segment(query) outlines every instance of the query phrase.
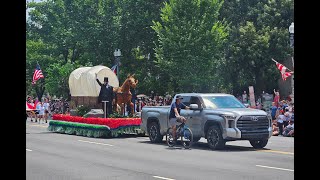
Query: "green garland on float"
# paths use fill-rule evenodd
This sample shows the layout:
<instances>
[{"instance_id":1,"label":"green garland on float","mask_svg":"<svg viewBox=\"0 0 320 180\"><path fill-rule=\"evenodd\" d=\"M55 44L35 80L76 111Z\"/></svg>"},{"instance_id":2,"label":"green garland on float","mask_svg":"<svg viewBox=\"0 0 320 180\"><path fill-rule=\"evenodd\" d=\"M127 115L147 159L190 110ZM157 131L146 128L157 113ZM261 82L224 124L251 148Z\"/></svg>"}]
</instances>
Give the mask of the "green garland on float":
<instances>
[{"instance_id":1,"label":"green garland on float","mask_svg":"<svg viewBox=\"0 0 320 180\"><path fill-rule=\"evenodd\" d=\"M123 126L116 129L111 129L107 126L103 125L97 125L80 123L61 121L57 121L51 120L49 123L48 129L49 131L61 133L73 135L84 136L98 138L100 138L117 137L124 134L130 134L139 132L140 128L140 126Z\"/></svg>"}]
</instances>

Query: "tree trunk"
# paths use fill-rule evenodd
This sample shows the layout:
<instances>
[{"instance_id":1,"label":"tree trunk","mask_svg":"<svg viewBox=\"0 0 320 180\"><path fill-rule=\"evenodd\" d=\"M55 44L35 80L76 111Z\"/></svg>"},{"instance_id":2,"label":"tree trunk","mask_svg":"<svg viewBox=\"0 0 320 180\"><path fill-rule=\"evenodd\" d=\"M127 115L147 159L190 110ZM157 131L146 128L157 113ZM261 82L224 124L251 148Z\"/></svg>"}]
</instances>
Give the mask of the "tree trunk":
<instances>
[{"instance_id":1,"label":"tree trunk","mask_svg":"<svg viewBox=\"0 0 320 180\"><path fill-rule=\"evenodd\" d=\"M78 55L78 51L76 47L76 45L74 45L72 52L71 63L74 63L76 60Z\"/></svg>"},{"instance_id":2,"label":"tree trunk","mask_svg":"<svg viewBox=\"0 0 320 180\"><path fill-rule=\"evenodd\" d=\"M45 88L43 84L42 85L41 84L39 88L37 85L35 91L36 89L36 92L37 96L39 101L41 101L41 99L44 93Z\"/></svg>"},{"instance_id":3,"label":"tree trunk","mask_svg":"<svg viewBox=\"0 0 320 180\"><path fill-rule=\"evenodd\" d=\"M265 85L265 84L263 80L264 80L264 74L259 72L260 71L255 71L255 77L256 81L255 94L259 95L262 94L263 89L264 91Z\"/></svg>"},{"instance_id":4,"label":"tree trunk","mask_svg":"<svg viewBox=\"0 0 320 180\"><path fill-rule=\"evenodd\" d=\"M68 54L69 52L67 48L66 47L63 51L63 54L65 61L66 64L68 61Z\"/></svg>"}]
</instances>

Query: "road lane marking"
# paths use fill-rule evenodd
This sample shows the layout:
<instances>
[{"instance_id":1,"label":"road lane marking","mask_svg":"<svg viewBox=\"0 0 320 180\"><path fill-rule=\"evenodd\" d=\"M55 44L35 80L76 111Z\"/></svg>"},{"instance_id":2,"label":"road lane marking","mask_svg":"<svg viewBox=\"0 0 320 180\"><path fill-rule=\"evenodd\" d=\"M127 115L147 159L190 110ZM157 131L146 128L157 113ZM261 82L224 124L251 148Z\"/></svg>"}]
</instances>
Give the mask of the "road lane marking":
<instances>
[{"instance_id":1,"label":"road lane marking","mask_svg":"<svg viewBox=\"0 0 320 180\"><path fill-rule=\"evenodd\" d=\"M114 146L114 145L102 143L94 142L81 140L79 140L77 141L83 142L95 144L104 145L110 146Z\"/></svg>"},{"instance_id":2,"label":"road lane marking","mask_svg":"<svg viewBox=\"0 0 320 180\"><path fill-rule=\"evenodd\" d=\"M157 176L152 176L155 178L169 180L176 180L174 179L168 178Z\"/></svg>"},{"instance_id":3,"label":"road lane marking","mask_svg":"<svg viewBox=\"0 0 320 180\"><path fill-rule=\"evenodd\" d=\"M282 154L287 154L294 155L294 153L290 152L281 151L273 150L256 150L259 151L266 152L270 152Z\"/></svg>"},{"instance_id":4,"label":"road lane marking","mask_svg":"<svg viewBox=\"0 0 320 180\"><path fill-rule=\"evenodd\" d=\"M256 165L257 167L261 167L266 168L275 169L287 171L292 171L292 172L295 170L282 168L274 167L266 166L260 165Z\"/></svg>"},{"instance_id":5,"label":"road lane marking","mask_svg":"<svg viewBox=\"0 0 320 180\"><path fill-rule=\"evenodd\" d=\"M33 150L27 149L25 150L27 151L31 151Z\"/></svg>"}]
</instances>

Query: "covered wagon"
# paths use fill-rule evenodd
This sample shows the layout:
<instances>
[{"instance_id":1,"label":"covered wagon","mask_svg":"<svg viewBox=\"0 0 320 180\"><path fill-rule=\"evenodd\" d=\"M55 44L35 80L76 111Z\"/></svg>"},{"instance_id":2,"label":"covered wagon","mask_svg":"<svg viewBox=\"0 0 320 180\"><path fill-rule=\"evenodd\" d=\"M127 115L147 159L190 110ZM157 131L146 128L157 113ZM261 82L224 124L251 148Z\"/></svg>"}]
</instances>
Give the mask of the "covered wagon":
<instances>
[{"instance_id":1,"label":"covered wagon","mask_svg":"<svg viewBox=\"0 0 320 180\"><path fill-rule=\"evenodd\" d=\"M81 67L77 69L72 72L69 77L69 87L71 95L71 99L70 108L73 109L79 106L79 105L83 105L93 109L94 108L99 108L102 106L98 102L98 96L100 91L100 87L96 80L95 74L97 74L98 79L103 82L104 77L108 77L109 84L114 87L119 87L119 81L115 73L108 67L99 65L100 66L86 67Z\"/></svg>"}]
</instances>

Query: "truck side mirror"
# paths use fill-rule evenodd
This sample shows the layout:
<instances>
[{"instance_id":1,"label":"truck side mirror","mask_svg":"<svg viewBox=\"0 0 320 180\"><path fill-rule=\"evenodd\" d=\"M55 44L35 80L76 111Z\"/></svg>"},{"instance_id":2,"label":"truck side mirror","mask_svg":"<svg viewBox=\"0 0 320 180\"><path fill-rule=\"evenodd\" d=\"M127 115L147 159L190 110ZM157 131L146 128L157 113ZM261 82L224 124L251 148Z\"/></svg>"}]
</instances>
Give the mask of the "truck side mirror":
<instances>
[{"instance_id":1,"label":"truck side mirror","mask_svg":"<svg viewBox=\"0 0 320 180\"><path fill-rule=\"evenodd\" d=\"M199 108L198 104L190 104L190 106L189 106L191 110L201 110L204 109L200 106Z\"/></svg>"}]
</instances>

